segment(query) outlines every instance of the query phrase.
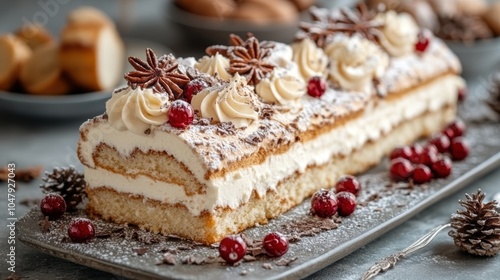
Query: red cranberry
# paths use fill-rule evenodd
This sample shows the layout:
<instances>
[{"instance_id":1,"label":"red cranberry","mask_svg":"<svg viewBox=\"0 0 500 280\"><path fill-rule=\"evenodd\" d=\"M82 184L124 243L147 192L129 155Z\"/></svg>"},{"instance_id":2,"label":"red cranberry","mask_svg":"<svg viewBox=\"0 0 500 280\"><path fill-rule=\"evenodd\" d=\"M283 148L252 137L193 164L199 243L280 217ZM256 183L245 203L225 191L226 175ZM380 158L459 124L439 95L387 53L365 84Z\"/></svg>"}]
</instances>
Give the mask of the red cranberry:
<instances>
[{"instance_id":1,"label":"red cranberry","mask_svg":"<svg viewBox=\"0 0 500 280\"><path fill-rule=\"evenodd\" d=\"M311 212L316 215L322 218L330 217L334 215L337 211L338 207L338 201L334 194L330 191L325 189L321 189L315 193L311 199Z\"/></svg>"},{"instance_id":2,"label":"red cranberry","mask_svg":"<svg viewBox=\"0 0 500 280\"><path fill-rule=\"evenodd\" d=\"M432 173L431 169L427 166L422 164L418 164L415 168L412 175L412 178L415 184L421 184L429 182L432 178Z\"/></svg>"},{"instance_id":3,"label":"red cranberry","mask_svg":"<svg viewBox=\"0 0 500 280\"><path fill-rule=\"evenodd\" d=\"M67 231L70 238L73 242L81 243L86 242L93 238L95 234L95 231L93 223L88 219L84 218L76 218L71 221Z\"/></svg>"},{"instance_id":4,"label":"red cranberry","mask_svg":"<svg viewBox=\"0 0 500 280\"><path fill-rule=\"evenodd\" d=\"M430 41L429 35L424 32L419 32L417 42L415 45L415 50L418 52L422 53L426 51L429 45Z\"/></svg>"},{"instance_id":5,"label":"red cranberry","mask_svg":"<svg viewBox=\"0 0 500 280\"><path fill-rule=\"evenodd\" d=\"M326 81L321 77L317 76L314 76L309 79L307 87L307 93L311 96L317 98L321 97L325 92L327 87Z\"/></svg>"},{"instance_id":6,"label":"red cranberry","mask_svg":"<svg viewBox=\"0 0 500 280\"><path fill-rule=\"evenodd\" d=\"M340 192L336 195L338 202L339 207L338 208L338 212L340 216L347 216L351 215L354 211L356 207L356 196L349 192L347 192L343 191L345 192Z\"/></svg>"},{"instance_id":7,"label":"red cranberry","mask_svg":"<svg viewBox=\"0 0 500 280\"><path fill-rule=\"evenodd\" d=\"M458 91L457 96L457 100L460 102L464 101L466 97L468 94L467 88L463 87L465 88L460 88Z\"/></svg>"},{"instance_id":8,"label":"red cranberry","mask_svg":"<svg viewBox=\"0 0 500 280\"><path fill-rule=\"evenodd\" d=\"M410 157L407 159L412 163L420 163L420 158L424 151L423 147L419 144L414 144L414 145L410 147L411 153Z\"/></svg>"},{"instance_id":9,"label":"red cranberry","mask_svg":"<svg viewBox=\"0 0 500 280\"><path fill-rule=\"evenodd\" d=\"M42 213L43 214L51 219L57 219L59 218L65 213L67 205L63 197L60 195L56 193L49 193L41 200L40 205L40 209Z\"/></svg>"},{"instance_id":10,"label":"red cranberry","mask_svg":"<svg viewBox=\"0 0 500 280\"><path fill-rule=\"evenodd\" d=\"M350 192L351 193L357 196L359 194L361 187L361 185L359 181L356 177L350 175L346 175L342 177L341 177L337 183L336 186L336 192L338 193L344 191Z\"/></svg>"},{"instance_id":11,"label":"red cranberry","mask_svg":"<svg viewBox=\"0 0 500 280\"><path fill-rule=\"evenodd\" d=\"M391 153L390 156L390 160L392 160L400 157L403 158L408 159L411 157L412 153L412 152L411 148L407 146L402 146L404 147L399 147L394 149Z\"/></svg>"},{"instance_id":12,"label":"red cranberry","mask_svg":"<svg viewBox=\"0 0 500 280\"><path fill-rule=\"evenodd\" d=\"M443 133L451 140L454 138L462 136L465 132L465 124L459 119L451 123L444 129Z\"/></svg>"},{"instance_id":13,"label":"red cranberry","mask_svg":"<svg viewBox=\"0 0 500 280\"><path fill-rule=\"evenodd\" d=\"M450 141L448 137L444 134L443 133L439 133L435 135L429 140L430 145L431 144L434 145L437 149L439 153L443 153L447 152L450 146Z\"/></svg>"},{"instance_id":14,"label":"red cranberry","mask_svg":"<svg viewBox=\"0 0 500 280\"><path fill-rule=\"evenodd\" d=\"M288 250L288 241L284 236L279 233L275 232L268 234L264 237L262 244L264 249L268 255L275 257L279 257L285 254Z\"/></svg>"},{"instance_id":15,"label":"red cranberry","mask_svg":"<svg viewBox=\"0 0 500 280\"><path fill-rule=\"evenodd\" d=\"M172 103L168 112L169 123L174 127L179 128L185 128L193 122L194 115L194 111L191 105L185 101L181 100L176 100L172 102Z\"/></svg>"},{"instance_id":16,"label":"red cranberry","mask_svg":"<svg viewBox=\"0 0 500 280\"><path fill-rule=\"evenodd\" d=\"M244 257L246 253L247 248L246 244L243 239L239 236L231 236L223 238L219 245L219 254L227 263L232 264L236 263Z\"/></svg>"},{"instance_id":17,"label":"red cranberry","mask_svg":"<svg viewBox=\"0 0 500 280\"><path fill-rule=\"evenodd\" d=\"M188 102L189 103L191 103L192 97L204 89L210 86L208 84L205 80L201 79L194 79L187 83L186 87L184 88L183 95L184 100Z\"/></svg>"},{"instance_id":18,"label":"red cranberry","mask_svg":"<svg viewBox=\"0 0 500 280\"><path fill-rule=\"evenodd\" d=\"M452 163L450 159L448 157L444 156L433 164L431 168L433 173L436 178L444 178L448 177L451 173L452 169Z\"/></svg>"},{"instance_id":19,"label":"red cranberry","mask_svg":"<svg viewBox=\"0 0 500 280\"><path fill-rule=\"evenodd\" d=\"M413 166L409 160L401 158L398 158L391 161L390 171L390 175L393 181L404 181L409 178L412 174L413 170Z\"/></svg>"},{"instance_id":20,"label":"red cranberry","mask_svg":"<svg viewBox=\"0 0 500 280\"><path fill-rule=\"evenodd\" d=\"M425 146L424 145L422 152L420 153L418 163L430 166L438 159L438 150L433 144L429 144Z\"/></svg>"},{"instance_id":21,"label":"red cranberry","mask_svg":"<svg viewBox=\"0 0 500 280\"><path fill-rule=\"evenodd\" d=\"M451 143L450 151L451 157L453 160L461 160L465 159L468 155L470 150L469 145L465 138L461 137L457 137L452 140Z\"/></svg>"}]
</instances>

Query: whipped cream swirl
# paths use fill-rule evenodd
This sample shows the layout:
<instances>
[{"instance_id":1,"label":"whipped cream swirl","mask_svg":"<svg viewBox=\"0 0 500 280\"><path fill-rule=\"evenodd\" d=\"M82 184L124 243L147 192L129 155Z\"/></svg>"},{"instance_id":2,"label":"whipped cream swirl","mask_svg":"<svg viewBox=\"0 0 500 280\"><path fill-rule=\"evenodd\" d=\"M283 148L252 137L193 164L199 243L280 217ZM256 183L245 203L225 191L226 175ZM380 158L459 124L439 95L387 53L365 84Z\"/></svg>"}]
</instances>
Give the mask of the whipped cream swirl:
<instances>
[{"instance_id":1,"label":"whipped cream swirl","mask_svg":"<svg viewBox=\"0 0 500 280\"><path fill-rule=\"evenodd\" d=\"M193 97L191 103L194 109L199 111L202 118L211 118L216 122L232 122L236 128L247 127L253 121L258 119L258 110L256 104L256 100L253 86L247 85L247 80L237 73L227 82L210 87L203 90Z\"/></svg>"},{"instance_id":2,"label":"whipped cream swirl","mask_svg":"<svg viewBox=\"0 0 500 280\"><path fill-rule=\"evenodd\" d=\"M306 80L314 76L323 76L327 74L328 58L322 49L316 46L316 45L310 38L306 38L298 42L297 42L292 45L293 53L293 61L296 62L299 71L303 78Z\"/></svg>"},{"instance_id":3,"label":"whipped cream swirl","mask_svg":"<svg viewBox=\"0 0 500 280\"><path fill-rule=\"evenodd\" d=\"M306 92L306 88L305 84L301 78L299 78L291 73L293 71L286 70L282 68L275 68L272 73L258 84L257 84L255 89L258 95L267 103L277 103L283 105L288 105L292 103L296 103Z\"/></svg>"},{"instance_id":4,"label":"whipped cream swirl","mask_svg":"<svg viewBox=\"0 0 500 280\"><path fill-rule=\"evenodd\" d=\"M395 57L413 53L415 49L415 43L417 42L419 29L413 18L409 14L403 13L398 14L394 11L390 11L378 15L377 18L383 22L382 35L380 38L380 43L390 55Z\"/></svg>"},{"instance_id":5,"label":"whipped cream swirl","mask_svg":"<svg viewBox=\"0 0 500 280\"><path fill-rule=\"evenodd\" d=\"M329 79L334 83L338 84L342 89L365 92L371 92L372 88L372 80L375 78L380 78L384 73L387 68L389 61L388 55L372 42L359 36L353 36L339 41L335 41L326 46L325 51L330 58Z\"/></svg>"},{"instance_id":6,"label":"whipped cream swirl","mask_svg":"<svg viewBox=\"0 0 500 280\"><path fill-rule=\"evenodd\" d=\"M143 89L139 87L133 89L129 87L120 91L116 91L110 99L106 103L106 112L111 126L118 130L129 130L137 134L144 134L146 130L154 126L162 125L168 121L167 111L170 103L167 95L156 93L150 88Z\"/></svg>"},{"instance_id":7,"label":"whipped cream swirl","mask_svg":"<svg viewBox=\"0 0 500 280\"><path fill-rule=\"evenodd\" d=\"M201 58L199 62L195 64L195 68L202 72L213 76L217 76L225 81L229 80L232 76L228 71L230 62L229 59L223 56L218 53L214 54L216 55L210 56L205 56Z\"/></svg>"}]
</instances>

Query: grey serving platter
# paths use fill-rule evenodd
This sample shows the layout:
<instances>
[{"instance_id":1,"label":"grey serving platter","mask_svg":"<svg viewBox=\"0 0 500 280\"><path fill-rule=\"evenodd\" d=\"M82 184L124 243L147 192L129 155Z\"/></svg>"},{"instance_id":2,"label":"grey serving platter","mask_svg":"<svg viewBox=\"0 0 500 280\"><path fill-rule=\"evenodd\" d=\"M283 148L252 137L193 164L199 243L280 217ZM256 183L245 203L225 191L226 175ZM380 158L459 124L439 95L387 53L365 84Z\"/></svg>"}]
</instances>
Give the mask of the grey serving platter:
<instances>
[{"instance_id":1,"label":"grey serving platter","mask_svg":"<svg viewBox=\"0 0 500 280\"><path fill-rule=\"evenodd\" d=\"M339 260L409 219L421 211L465 186L473 180L500 166L500 126L497 120L474 116L461 116L468 124L467 137L472 147L470 156L464 161L454 162L452 174L446 179L433 180L430 184L418 186L407 183L390 183L387 172L387 161L382 162L378 167L358 177L362 181L363 190L358 199L359 205L353 215L343 218L335 217L329 220L322 220L308 215L310 205L308 200L265 225L261 225L244 231L249 240L259 240L266 234L272 231L280 231L292 240L288 253L280 258L271 258L264 255L249 256L236 266L228 266L219 258L216 246L205 246L176 238L156 235L134 228L95 219L98 236L88 243L76 244L67 240L66 228L72 217L86 215L83 211L67 214L60 220L52 222L50 232L44 232L38 222L44 218L36 207L18 221L17 227L19 240L48 254L80 264L129 278L150 279L234 279L244 275L246 279L294 279L307 276ZM476 114L478 110L471 108L464 110ZM170 257L164 262L164 254Z\"/></svg>"}]
</instances>

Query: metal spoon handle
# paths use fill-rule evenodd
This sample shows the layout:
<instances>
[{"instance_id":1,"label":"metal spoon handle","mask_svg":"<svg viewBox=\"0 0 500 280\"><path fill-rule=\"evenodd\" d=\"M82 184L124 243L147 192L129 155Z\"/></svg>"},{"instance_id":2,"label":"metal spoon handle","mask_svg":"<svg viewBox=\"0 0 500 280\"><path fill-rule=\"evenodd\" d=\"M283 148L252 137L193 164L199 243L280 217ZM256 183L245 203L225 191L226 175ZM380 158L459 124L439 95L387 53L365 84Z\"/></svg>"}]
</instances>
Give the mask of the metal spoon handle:
<instances>
[{"instance_id":1,"label":"metal spoon handle","mask_svg":"<svg viewBox=\"0 0 500 280\"><path fill-rule=\"evenodd\" d=\"M367 280L372 278L379 274L380 272L384 272L395 266L398 261L405 257L409 254L414 252L424 247L430 243L436 236L439 232L446 228L451 226L451 224L445 224L439 226L432 230L428 233L406 248L401 251L384 258L371 267L362 277L362 280Z\"/></svg>"}]
</instances>

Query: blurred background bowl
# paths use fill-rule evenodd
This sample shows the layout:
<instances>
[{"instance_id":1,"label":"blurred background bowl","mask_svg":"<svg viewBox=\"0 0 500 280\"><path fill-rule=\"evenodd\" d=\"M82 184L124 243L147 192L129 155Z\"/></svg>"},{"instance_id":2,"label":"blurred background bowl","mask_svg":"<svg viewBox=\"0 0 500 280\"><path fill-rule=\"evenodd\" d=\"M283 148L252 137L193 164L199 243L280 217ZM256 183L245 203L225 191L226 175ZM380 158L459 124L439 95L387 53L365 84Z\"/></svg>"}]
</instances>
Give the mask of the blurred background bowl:
<instances>
[{"instance_id":1,"label":"blurred background bowl","mask_svg":"<svg viewBox=\"0 0 500 280\"><path fill-rule=\"evenodd\" d=\"M189 43L194 43L199 44L204 48L211 45L220 44L227 45L230 34L235 34L245 38L247 33L251 32L260 40L271 40L287 43L291 43L298 28L299 21L303 19L302 17L307 17L307 11L302 13L300 18L291 22L284 23L282 22L275 22L262 24L258 24L243 20L229 19L219 19L214 17L200 16L186 11L180 8L171 0L167 8L167 17L170 22L176 29L178 37Z\"/></svg>"},{"instance_id":2,"label":"blurred background bowl","mask_svg":"<svg viewBox=\"0 0 500 280\"><path fill-rule=\"evenodd\" d=\"M500 37L495 37L495 38L477 41L470 44L466 44L462 42L446 41L447 44L450 48L459 58L462 64L463 72L463 76L467 78L473 78L479 76L486 75L497 69L500 69Z\"/></svg>"}]
</instances>

